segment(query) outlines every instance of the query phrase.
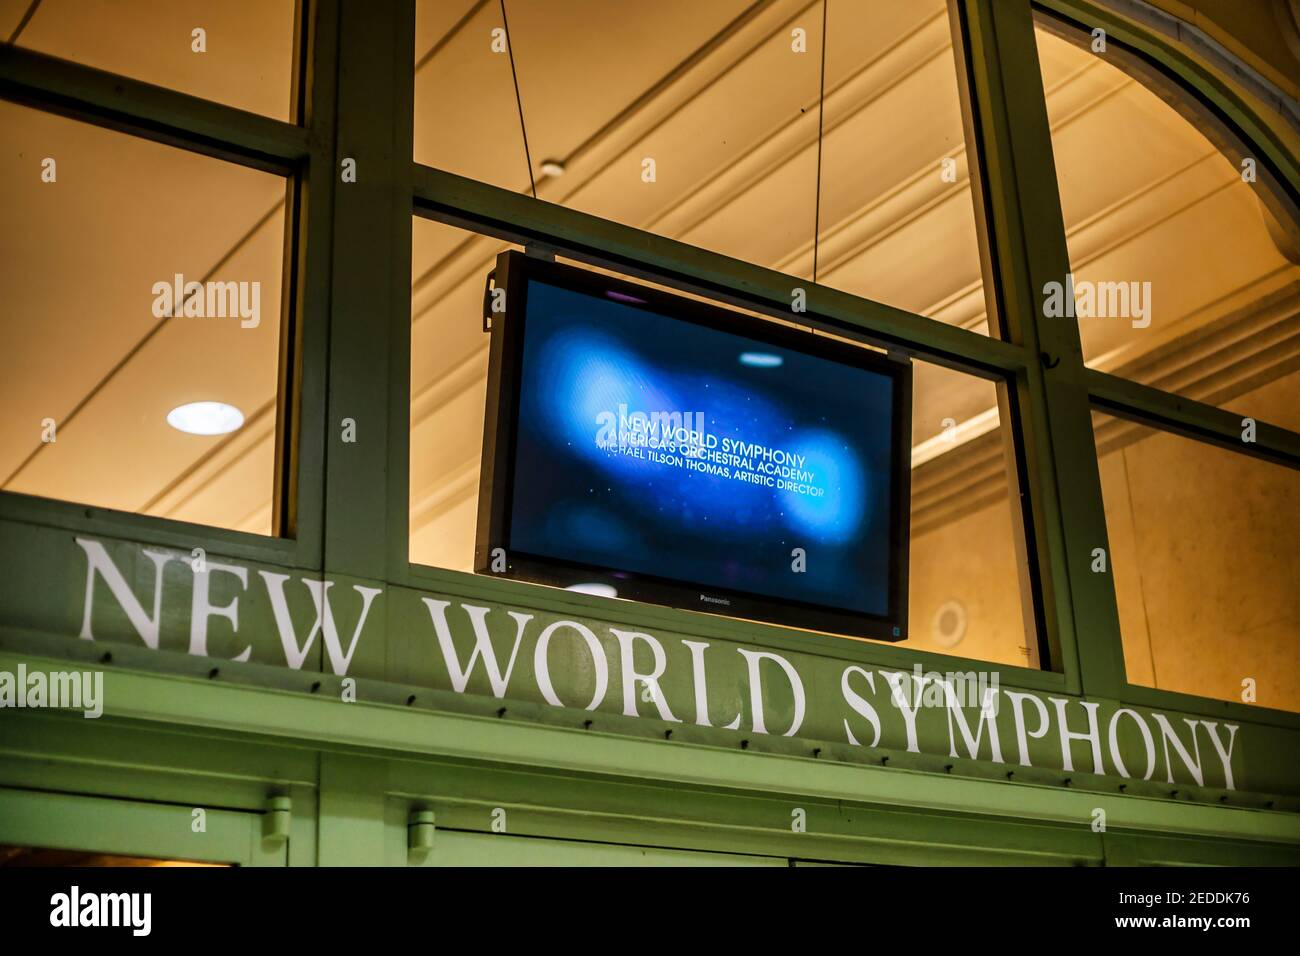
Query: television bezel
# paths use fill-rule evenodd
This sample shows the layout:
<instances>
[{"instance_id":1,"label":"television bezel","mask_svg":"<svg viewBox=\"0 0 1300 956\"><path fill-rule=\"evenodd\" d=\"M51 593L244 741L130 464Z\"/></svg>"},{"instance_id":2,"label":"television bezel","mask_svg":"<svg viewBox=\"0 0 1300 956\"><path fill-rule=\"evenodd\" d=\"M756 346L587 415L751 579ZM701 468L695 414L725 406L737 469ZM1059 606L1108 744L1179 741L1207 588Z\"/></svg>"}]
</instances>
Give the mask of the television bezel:
<instances>
[{"instance_id":1,"label":"television bezel","mask_svg":"<svg viewBox=\"0 0 1300 956\"><path fill-rule=\"evenodd\" d=\"M657 289L512 250L501 253L488 281L493 289L504 290L504 312L491 312L491 291L485 290L484 315L490 322L489 360L474 562L474 573L566 588L589 583L615 588L618 598L797 629L895 642L907 638L912 372L909 360ZM515 550L509 546L518 414L529 282L533 280L655 314L666 321L681 321L889 377L892 383L891 513L888 597L889 611L882 615L815 602L758 594ZM503 549L504 569L494 570L496 550Z\"/></svg>"}]
</instances>

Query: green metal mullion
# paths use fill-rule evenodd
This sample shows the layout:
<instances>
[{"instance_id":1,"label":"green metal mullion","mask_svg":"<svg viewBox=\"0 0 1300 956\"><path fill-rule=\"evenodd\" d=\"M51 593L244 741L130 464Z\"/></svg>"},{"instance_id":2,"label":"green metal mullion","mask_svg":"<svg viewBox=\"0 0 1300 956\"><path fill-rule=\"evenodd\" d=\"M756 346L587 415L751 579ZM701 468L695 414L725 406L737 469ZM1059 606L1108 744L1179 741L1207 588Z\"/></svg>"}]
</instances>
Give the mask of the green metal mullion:
<instances>
[{"instance_id":1,"label":"green metal mullion","mask_svg":"<svg viewBox=\"0 0 1300 956\"><path fill-rule=\"evenodd\" d=\"M523 244L536 241L574 258L655 280L789 319L794 288L805 289L807 313L798 320L824 326L829 330L859 336L865 333L874 341L908 351L923 350L924 358L963 369L997 375L1013 374L1026 363L1025 353L1015 345L701 248L430 167L414 166L415 211L471 229Z\"/></svg>"},{"instance_id":2,"label":"green metal mullion","mask_svg":"<svg viewBox=\"0 0 1300 956\"><path fill-rule=\"evenodd\" d=\"M1062 282L1070 267L1030 2L1026 0L956 0L959 24L967 50L975 139L980 155L981 207L1007 333L1040 358L1017 383L1025 425L1023 432L1037 534L1051 585L1048 596L1049 628L1055 628L1070 673L1071 647L1077 656L1080 687L1090 695L1116 698L1126 682L1117 608L1111 574L1092 572L1094 548L1109 549L1079 332L1073 322L1043 320L1038 292L1050 281Z\"/></svg>"},{"instance_id":3,"label":"green metal mullion","mask_svg":"<svg viewBox=\"0 0 1300 956\"><path fill-rule=\"evenodd\" d=\"M9 45L0 45L0 97L160 142L264 170L285 173L307 158L311 150L310 133L301 127L169 89Z\"/></svg>"},{"instance_id":4,"label":"green metal mullion","mask_svg":"<svg viewBox=\"0 0 1300 956\"><path fill-rule=\"evenodd\" d=\"M389 336L387 393L388 403L387 518L376 527L382 530L386 544L386 580L407 581L410 568L409 535L411 507L410 485L411 375L412 316L411 307L414 184L413 186L415 54L415 0L399 0L395 4L396 45L393 55L391 97L395 119L392 135L393 258L390 264L395 300L389 314Z\"/></svg>"},{"instance_id":5,"label":"green metal mullion","mask_svg":"<svg viewBox=\"0 0 1300 956\"><path fill-rule=\"evenodd\" d=\"M1011 483L1013 525L1020 566L1020 593L1027 645L1039 647L1039 666L1064 673L1069 691L1079 693L1080 687L1072 627L1060 624L1064 612L1050 583L1067 579L1061 536L1048 533L1048 516L1058 513L1052 461L1042 450L1049 448L1045 419L1035 395L1041 395L1042 369L1038 361L1033 328L1028 329L1032 347L1025 350L1034 358L1017 374L998 384L998 409L1007 430L1004 439L1005 470ZM1002 338L1024 344L1024 331L1007 315L1001 266L1009 267L1012 260L1000 252L998 235L1011 236L1013 224L1002 207L990 205L987 177L1009 153L1005 128L993 123L989 108L982 117L978 108L987 95L975 96L976 39L969 34L969 14L960 3L950 3L949 10L955 52L965 140L976 157L971 180L983 283L991 329ZM985 131L994 141L985 140Z\"/></svg>"},{"instance_id":6,"label":"green metal mullion","mask_svg":"<svg viewBox=\"0 0 1300 956\"><path fill-rule=\"evenodd\" d=\"M325 424L325 566L329 572L374 580L385 578L389 551L387 530L392 487L389 469L404 470L406 462L390 462L390 455L404 447L408 410L398 423L392 409L409 403L409 323L411 215L410 171L412 150L414 0L399 3L375 5L340 3L336 146L331 168L334 186L327 418ZM340 182L343 161L355 160L356 182ZM405 515L407 507L404 494L390 506ZM350 423L353 441L345 441L345 424Z\"/></svg>"},{"instance_id":7,"label":"green metal mullion","mask_svg":"<svg viewBox=\"0 0 1300 956\"><path fill-rule=\"evenodd\" d=\"M279 394L282 405L277 430L277 519L282 523L277 532L296 538L300 549L318 569L323 559L325 424L335 163L334 122L337 104L339 0L310 0L300 26L304 36L300 54L305 60L296 106L311 133L311 157L292 183L290 213L286 218L293 240L286 258L286 313Z\"/></svg>"},{"instance_id":8,"label":"green metal mullion","mask_svg":"<svg viewBox=\"0 0 1300 956\"><path fill-rule=\"evenodd\" d=\"M1209 405L1090 368L1085 374L1094 405L1103 411L1135 421L1293 468L1300 468L1300 433L1244 417L1239 413ZM1242 439L1253 422L1253 440Z\"/></svg>"}]
</instances>

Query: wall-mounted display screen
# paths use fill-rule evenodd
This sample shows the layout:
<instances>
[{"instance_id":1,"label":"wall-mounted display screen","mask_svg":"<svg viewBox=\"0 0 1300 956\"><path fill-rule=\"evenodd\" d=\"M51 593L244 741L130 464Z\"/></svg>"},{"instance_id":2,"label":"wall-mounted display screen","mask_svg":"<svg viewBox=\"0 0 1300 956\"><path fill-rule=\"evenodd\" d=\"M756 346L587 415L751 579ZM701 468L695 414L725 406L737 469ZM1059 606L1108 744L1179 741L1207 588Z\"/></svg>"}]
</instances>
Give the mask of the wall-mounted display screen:
<instances>
[{"instance_id":1,"label":"wall-mounted display screen","mask_svg":"<svg viewBox=\"0 0 1300 956\"><path fill-rule=\"evenodd\" d=\"M475 570L597 593L815 630L893 640L905 638L911 365L860 347L605 276L512 252L501 255L493 277L491 345Z\"/></svg>"}]
</instances>

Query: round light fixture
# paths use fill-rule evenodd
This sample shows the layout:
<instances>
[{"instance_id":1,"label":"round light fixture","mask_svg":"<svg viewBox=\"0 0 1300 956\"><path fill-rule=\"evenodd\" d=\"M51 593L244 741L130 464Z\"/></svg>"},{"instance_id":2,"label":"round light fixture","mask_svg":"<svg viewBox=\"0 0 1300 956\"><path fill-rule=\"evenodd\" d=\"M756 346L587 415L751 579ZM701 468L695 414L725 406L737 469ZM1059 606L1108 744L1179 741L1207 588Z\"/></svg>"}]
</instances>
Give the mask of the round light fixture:
<instances>
[{"instance_id":1,"label":"round light fixture","mask_svg":"<svg viewBox=\"0 0 1300 956\"><path fill-rule=\"evenodd\" d=\"M541 171L546 175L550 177L558 177L563 175L566 169L564 163L557 159L546 159L541 162L540 167Z\"/></svg>"},{"instance_id":2,"label":"round light fixture","mask_svg":"<svg viewBox=\"0 0 1300 956\"><path fill-rule=\"evenodd\" d=\"M222 435L235 431L243 425L244 417L241 411L235 407L226 403L210 401L201 401L181 405L171 410L166 417L169 424L178 430L190 434L206 436Z\"/></svg>"}]
</instances>

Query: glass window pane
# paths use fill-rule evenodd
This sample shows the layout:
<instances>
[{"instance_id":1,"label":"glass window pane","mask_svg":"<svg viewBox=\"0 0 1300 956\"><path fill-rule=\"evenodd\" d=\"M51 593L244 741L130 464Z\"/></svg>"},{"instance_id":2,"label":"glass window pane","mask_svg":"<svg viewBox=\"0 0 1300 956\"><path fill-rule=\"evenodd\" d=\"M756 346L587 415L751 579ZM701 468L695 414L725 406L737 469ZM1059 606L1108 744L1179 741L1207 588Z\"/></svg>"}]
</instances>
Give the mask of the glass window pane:
<instances>
[{"instance_id":1,"label":"glass window pane","mask_svg":"<svg viewBox=\"0 0 1300 956\"><path fill-rule=\"evenodd\" d=\"M829 9L818 281L852 293L988 335L983 285L958 82L947 0L888 0L877 3L833 3ZM812 249L804 247L799 266L806 267ZM811 268L794 268L795 274L811 274Z\"/></svg>"},{"instance_id":2,"label":"glass window pane","mask_svg":"<svg viewBox=\"0 0 1300 956\"><path fill-rule=\"evenodd\" d=\"M1128 680L1133 684L1293 711L1300 707L1300 472L1232 451L1098 413L1093 414ZM1293 380L1272 382L1248 395L1287 426L1300 430L1300 409L1287 398L1298 384Z\"/></svg>"},{"instance_id":3,"label":"glass window pane","mask_svg":"<svg viewBox=\"0 0 1300 956\"><path fill-rule=\"evenodd\" d=\"M1268 417L1250 402L1260 384L1289 380L1291 403L1300 402L1291 371L1300 366L1300 256L1294 222L1285 230L1264 200L1264 183L1245 175L1240 163L1215 146L1227 136L1205 115L1190 120L1179 111L1195 109L1191 93L1152 90L1126 70L1136 68L1116 49L1095 55L1090 38L1038 29L1038 44L1073 277L1075 307L1086 363L1092 367L1264 420ZM1061 307L1071 303L1062 281Z\"/></svg>"},{"instance_id":4,"label":"glass window pane","mask_svg":"<svg viewBox=\"0 0 1300 956\"><path fill-rule=\"evenodd\" d=\"M1016 666L1041 667L1031 596L1025 581L1025 546L1006 469L1005 430L994 382L918 360L914 366L909 640L898 645ZM487 380L488 340L480 324L484 278L497 251L510 247L500 241L418 217L414 221L412 361L410 559L415 563L468 572L473 565ZM774 321L756 314L754 322Z\"/></svg>"},{"instance_id":5,"label":"glass window pane","mask_svg":"<svg viewBox=\"0 0 1300 956\"><path fill-rule=\"evenodd\" d=\"M505 43L499 3L447 3L436 0L417 0L414 108L414 161L520 192L529 192L529 168L526 161L508 52Z\"/></svg>"},{"instance_id":6,"label":"glass window pane","mask_svg":"<svg viewBox=\"0 0 1300 956\"><path fill-rule=\"evenodd\" d=\"M0 3L0 39L40 52L282 120L290 121L295 29L295 0L59 0L9 0Z\"/></svg>"},{"instance_id":7,"label":"glass window pane","mask_svg":"<svg viewBox=\"0 0 1300 956\"><path fill-rule=\"evenodd\" d=\"M482 331L482 302L485 277L500 250L514 247L494 239L417 217L413 221L410 476L410 559L416 563L469 572L473 562L487 385L489 336Z\"/></svg>"},{"instance_id":8,"label":"glass window pane","mask_svg":"<svg viewBox=\"0 0 1300 956\"><path fill-rule=\"evenodd\" d=\"M0 334L0 489L265 534L272 532L286 181L279 177L15 105L0 103ZM210 405L169 416L176 408L202 402L232 405L242 416L242 424ZM181 283L181 302L172 317L177 282Z\"/></svg>"},{"instance_id":9,"label":"glass window pane","mask_svg":"<svg viewBox=\"0 0 1300 956\"><path fill-rule=\"evenodd\" d=\"M526 193L530 191L529 160L540 198L808 279L814 274L814 234L818 281L855 294L987 332L975 222L946 0L899 0L831 5L828 10L824 115L820 109L823 4L754 6L746 0L671 0L650 4L612 4L589 0L506 4L520 102L503 38L500 4L477 5L467 14L433 0L418 0L417 11L415 161ZM818 195L819 127L824 131ZM527 156L519 119L520 103L527 137Z\"/></svg>"},{"instance_id":10,"label":"glass window pane","mask_svg":"<svg viewBox=\"0 0 1300 956\"><path fill-rule=\"evenodd\" d=\"M1018 515L1019 499L1008 479L1006 450L1009 439L994 382L917 360L914 367L909 639L903 646L1018 666L1043 667L1037 638L1024 539Z\"/></svg>"}]
</instances>

